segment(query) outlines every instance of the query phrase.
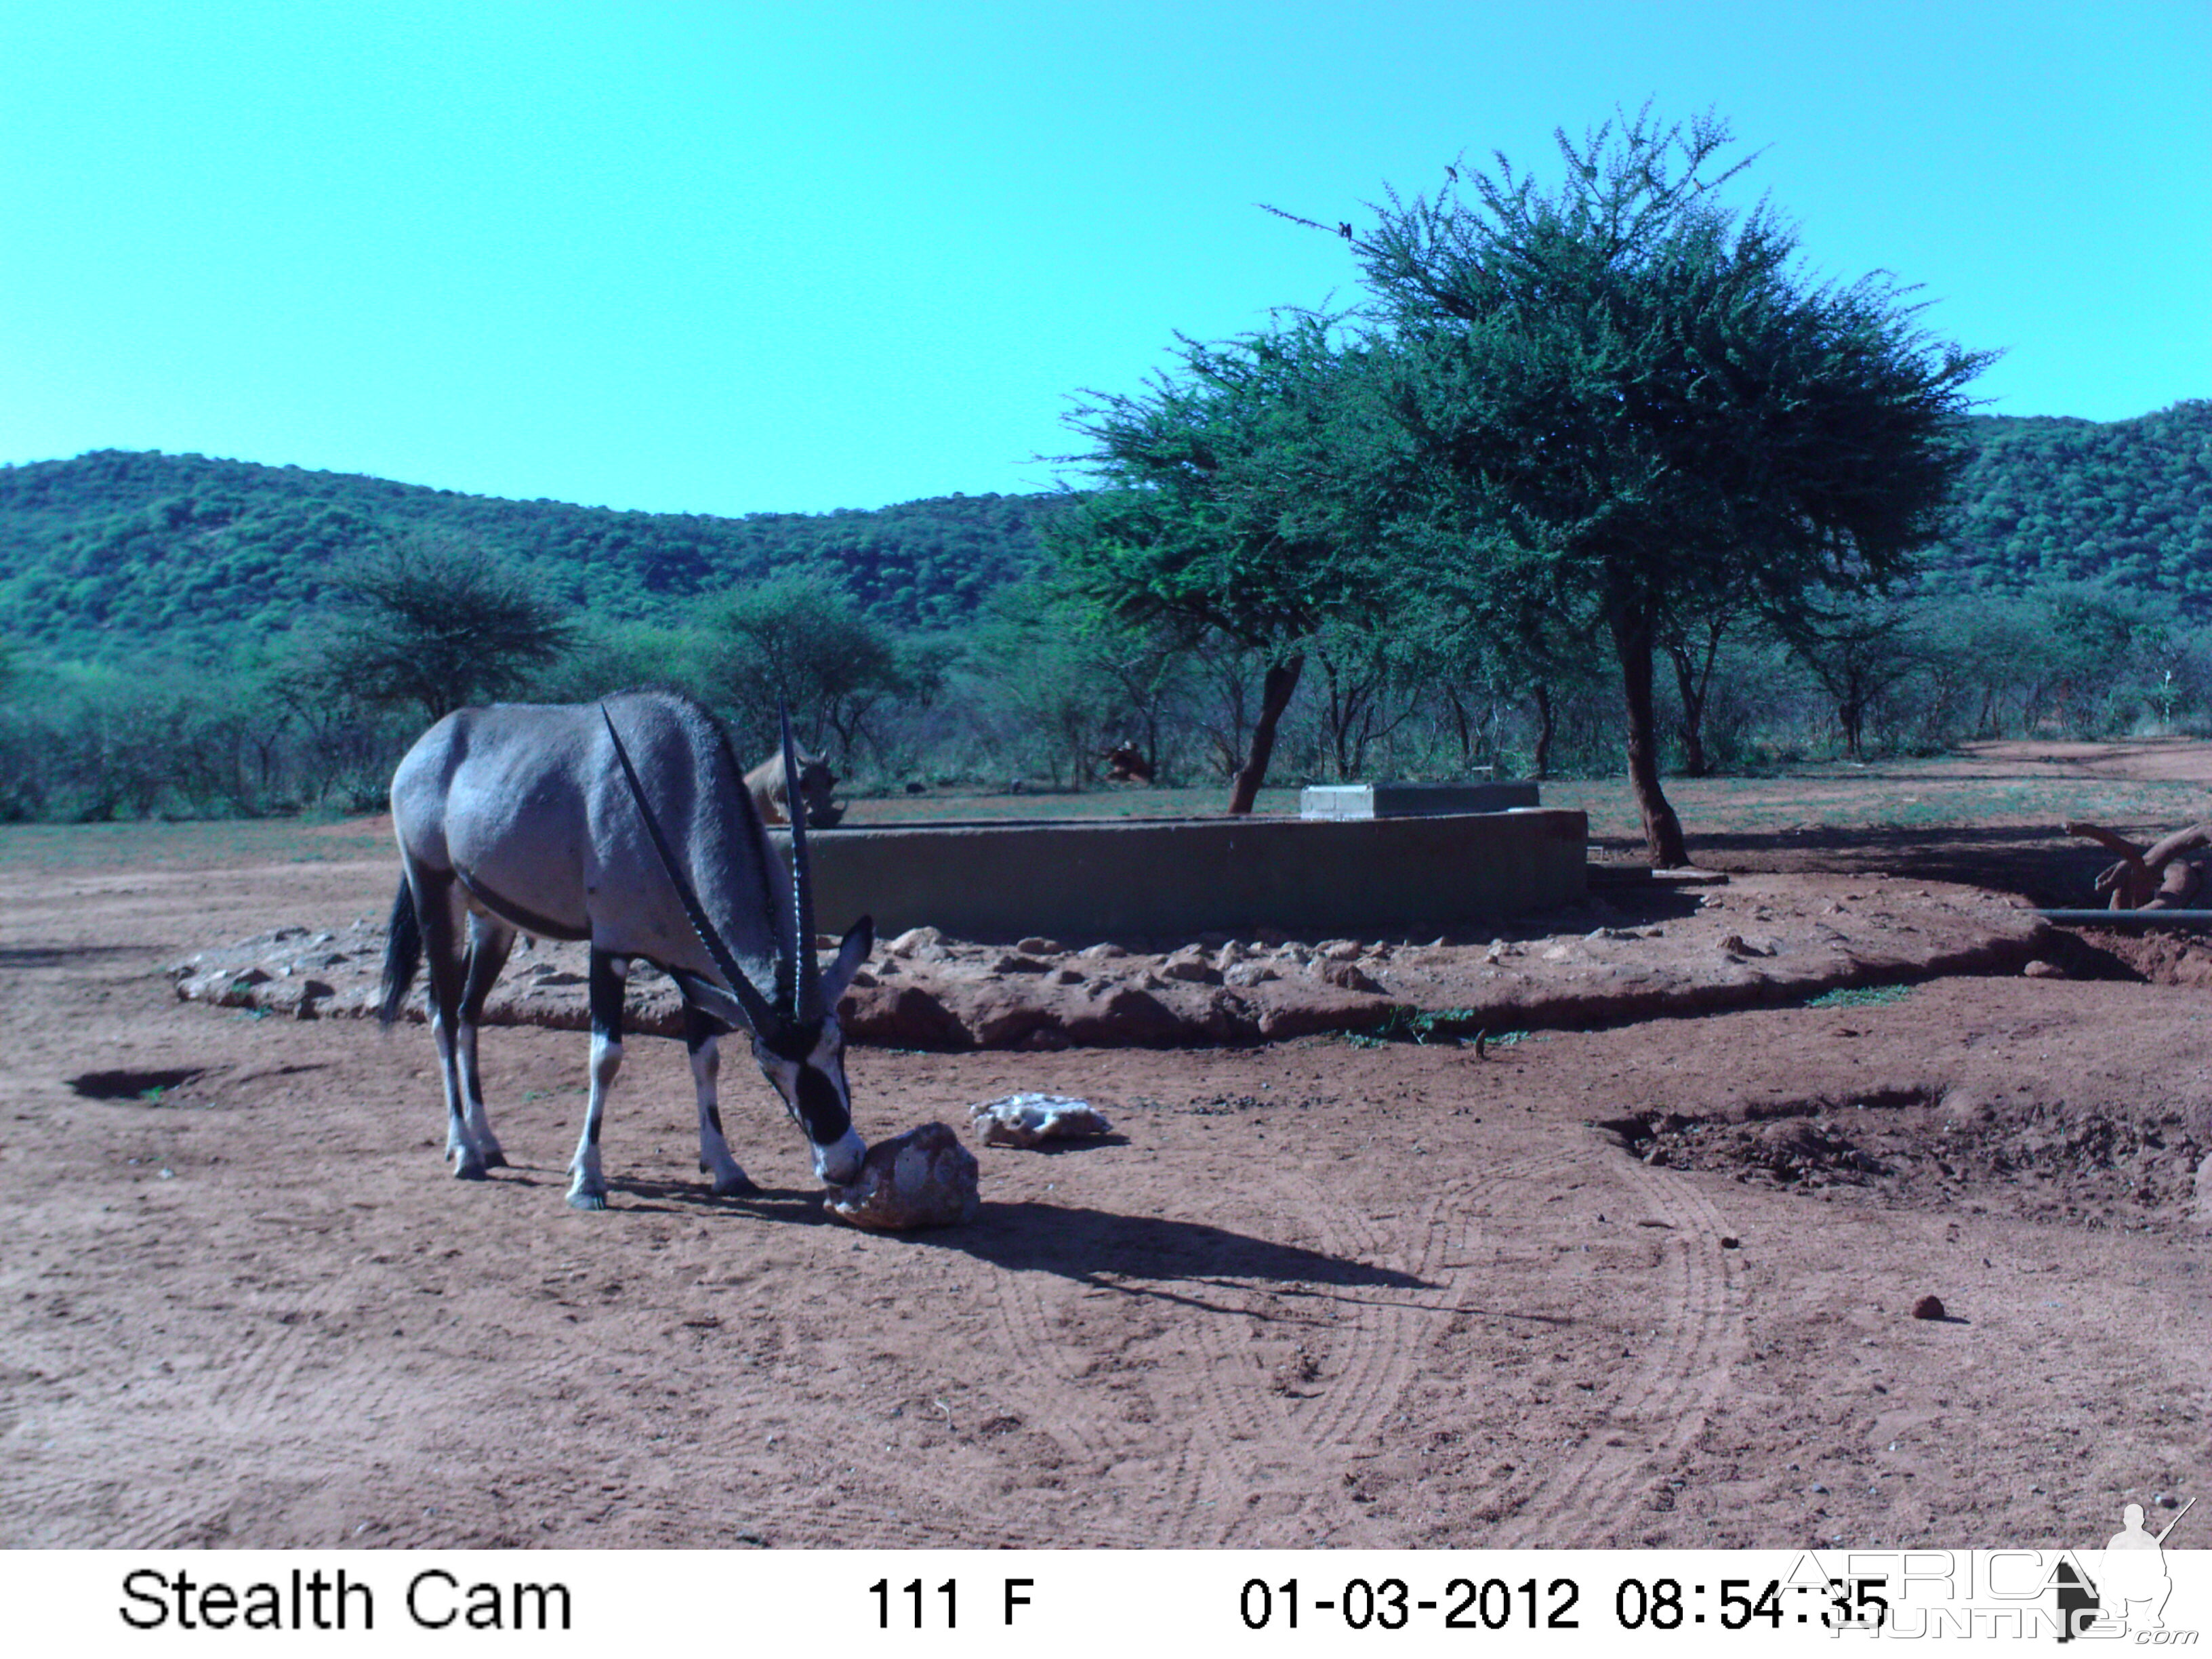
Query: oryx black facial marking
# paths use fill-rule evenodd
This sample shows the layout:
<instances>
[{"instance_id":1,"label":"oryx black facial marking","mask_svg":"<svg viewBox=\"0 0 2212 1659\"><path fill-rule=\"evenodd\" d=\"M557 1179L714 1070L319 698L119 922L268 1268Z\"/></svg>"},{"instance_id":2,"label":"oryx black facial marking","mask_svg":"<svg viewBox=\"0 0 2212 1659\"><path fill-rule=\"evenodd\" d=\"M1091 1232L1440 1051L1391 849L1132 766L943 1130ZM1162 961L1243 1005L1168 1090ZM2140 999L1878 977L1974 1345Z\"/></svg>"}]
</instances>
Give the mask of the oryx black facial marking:
<instances>
[{"instance_id":1,"label":"oryx black facial marking","mask_svg":"<svg viewBox=\"0 0 2212 1659\"><path fill-rule=\"evenodd\" d=\"M447 1152L459 1176L476 1179L505 1162L485 1115L475 1058L482 1007L517 933L590 941L591 1096L572 1164L571 1205L602 1209L607 1194L599 1156L605 1102L622 1061L623 988L631 961L642 957L667 969L684 1000L684 1033L698 1097L701 1164L719 1195L754 1189L727 1147L718 1101L719 1037L744 1030L763 1073L811 1141L817 1176L838 1182L855 1174L865 1147L853 1129L835 1006L873 944L870 923L856 923L826 972L814 958L811 872L804 820L793 826L790 877L765 835L726 738L707 711L674 693L630 691L594 706L504 705L458 711L418 740L395 775L392 806L404 866L386 962L382 1015L388 1025L427 956L430 1015L448 1106ZM796 762L787 717L781 760L796 799Z\"/></svg>"},{"instance_id":2,"label":"oryx black facial marking","mask_svg":"<svg viewBox=\"0 0 2212 1659\"><path fill-rule=\"evenodd\" d=\"M837 1089L823 1072L802 1062L798 1075L796 1111L811 1139L842 1133L849 1125L849 1115Z\"/></svg>"}]
</instances>

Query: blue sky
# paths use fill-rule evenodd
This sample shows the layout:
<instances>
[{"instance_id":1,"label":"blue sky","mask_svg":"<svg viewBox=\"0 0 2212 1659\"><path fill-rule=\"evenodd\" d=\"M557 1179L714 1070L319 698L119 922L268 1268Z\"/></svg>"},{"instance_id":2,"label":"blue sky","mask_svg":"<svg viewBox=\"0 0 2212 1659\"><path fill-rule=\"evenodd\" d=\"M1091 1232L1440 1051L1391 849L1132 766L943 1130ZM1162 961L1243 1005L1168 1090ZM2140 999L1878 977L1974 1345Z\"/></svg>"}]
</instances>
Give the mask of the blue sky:
<instances>
[{"instance_id":1,"label":"blue sky","mask_svg":"<svg viewBox=\"0 0 2212 1659\"><path fill-rule=\"evenodd\" d=\"M2005 356L1975 386L1995 412L2122 418L2212 393L2212 3L1670 3L728 5L533 3L70 3L0 4L0 462L146 447L362 472L476 493L677 512L810 511L1051 485L1070 391L1133 389L1180 331L1212 338L1260 326L1270 307L1358 297L1344 244L1263 214L1259 202L1359 225L1384 190L1433 191L1448 161L1499 151L1552 177L1552 137L1649 100L1670 118L1714 108L1761 157L1739 185L1746 205L1763 191L1800 225L1809 270L1848 279L1880 267L1921 287L1936 332Z\"/></svg>"}]
</instances>

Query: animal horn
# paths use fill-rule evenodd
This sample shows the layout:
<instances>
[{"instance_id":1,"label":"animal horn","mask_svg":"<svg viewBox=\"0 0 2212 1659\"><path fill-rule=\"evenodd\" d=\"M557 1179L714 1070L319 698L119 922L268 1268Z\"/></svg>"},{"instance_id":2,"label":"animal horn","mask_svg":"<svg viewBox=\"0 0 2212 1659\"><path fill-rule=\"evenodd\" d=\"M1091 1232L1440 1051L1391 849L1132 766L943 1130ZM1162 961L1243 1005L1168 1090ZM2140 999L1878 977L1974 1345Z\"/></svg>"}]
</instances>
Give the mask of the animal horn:
<instances>
[{"instance_id":1,"label":"animal horn","mask_svg":"<svg viewBox=\"0 0 2212 1659\"><path fill-rule=\"evenodd\" d=\"M765 1038L779 1025L775 1012L746 976L708 917L668 842L605 702L600 703L602 715L632 797L662 865L675 888L691 927L725 977L755 1034Z\"/></svg>"},{"instance_id":2,"label":"animal horn","mask_svg":"<svg viewBox=\"0 0 2212 1659\"><path fill-rule=\"evenodd\" d=\"M787 705L780 699L781 753L791 830L793 884L792 919L793 931L788 959L796 981L793 1007L797 1019L811 1024L823 1016L821 988L814 948L815 929L810 862L806 841L807 804L803 797Z\"/></svg>"}]
</instances>

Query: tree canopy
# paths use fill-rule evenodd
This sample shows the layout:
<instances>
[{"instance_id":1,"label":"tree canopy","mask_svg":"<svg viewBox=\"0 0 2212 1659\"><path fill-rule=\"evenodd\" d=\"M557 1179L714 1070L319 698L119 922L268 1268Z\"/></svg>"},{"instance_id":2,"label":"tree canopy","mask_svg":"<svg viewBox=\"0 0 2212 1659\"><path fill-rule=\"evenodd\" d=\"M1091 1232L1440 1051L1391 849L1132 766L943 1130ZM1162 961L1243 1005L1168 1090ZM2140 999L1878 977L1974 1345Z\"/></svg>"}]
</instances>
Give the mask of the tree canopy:
<instances>
[{"instance_id":1,"label":"tree canopy","mask_svg":"<svg viewBox=\"0 0 2212 1659\"><path fill-rule=\"evenodd\" d=\"M1278 721L1297 686L1313 638L1330 620L1356 616L1376 623L1395 575L1382 544L1392 487L1384 459L1394 439L1374 395L1364 345L1339 341L1329 318L1292 313L1268 330L1216 344L1180 339L1177 371L1157 375L1141 395L1089 396L1069 419L1092 445L1079 459L1100 486L1047 528L1068 584L1116 622L1133 627L1169 624L1193 644L1214 635L1251 649L1264 671L1259 711L1233 787L1230 812L1249 812L1269 765Z\"/></svg>"},{"instance_id":2,"label":"tree canopy","mask_svg":"<svg viewBox=\"0 0 2212 1659\"><path fill-rule=\"evenodd\" d=\"M1965 459L1957 432L1966 382L1990 360L1923 334L1904 290L1879 273L1848 285L1812 284L1795 269L1796 235L1765 204L1739 216L1714 194L1747 164L1717 167L1729 131L1715 117L1662 127L1645 112L1574 140L1558 135L1564 180L1548 192L1505 160L1432 198L1390 196L1372 233L1354 241L1379 323L1395 340L1390 398L1432 503L1419 526L1430 559L1460 565L1505 604L1539 607L1559 626L1607 637L1622 675L1629 761L1653 858L1664 865L1686 861L1680 825L1661 789L1652 670L1655 647L1668 624L1747 598L1778 617L1802 616L1814 593L1875 590L1904 574L1940 530L1948 486Z\"/></svg>"},{"instance_id":3,"label":"tree canopy","mask_svg":"<svg viewBox=\"0 0 2212 1659\"><path fill-rule=\"evenodd\" d=\"M433 723L454 709L508 695L526 684L532 671L555 662L574 644L576 632L563 607L538 592L524 577L465 544L416 538L338 573L333 582L351 599L309 675L334 696L384 707L414 705Z\"/></svg>"},{"instance_id":4,"label":"tree canopy","mask_svg":"<svg viewBox=\"0 0 2212 1659\"><path fill-rule=\"evenodd\" d=\"M885 630L869 623L847 592L826 575L794 574L727 592L709 605L702 623L702 677L713 701L730 715L749 754L772 755L778 741L779 705L788 705L803 744L819 753L834 735L838 760L848 757L878 706L908 686L896 641Z\"/></svg>"}]
</instances>

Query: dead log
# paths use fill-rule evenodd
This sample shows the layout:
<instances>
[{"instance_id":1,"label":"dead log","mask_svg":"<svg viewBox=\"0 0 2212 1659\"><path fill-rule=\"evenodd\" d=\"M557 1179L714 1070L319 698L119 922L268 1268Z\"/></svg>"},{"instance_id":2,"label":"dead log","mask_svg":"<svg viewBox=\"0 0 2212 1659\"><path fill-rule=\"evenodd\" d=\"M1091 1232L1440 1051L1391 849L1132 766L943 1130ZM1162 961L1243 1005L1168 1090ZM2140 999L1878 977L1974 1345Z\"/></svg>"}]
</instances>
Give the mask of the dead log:
<instances>
[{"instance_id":1,"label":"dead log","mask_svg":"<svg viewBox=\"0 0 2212 1659\"><path fill-rule=\"evenodd\" d=\"M2114 910L2187 908L2205 884L2203 866L2181 855L2212 846L2212 823L2202 823L2172 833L2146 848L2108 829L2086 821L2068 821L2063 827L2067 834L2090 839L2118 855L2118 861L2100 872L2094 884L2094 890L2107 896L2107 908Z\"/></svg>"}]
</instances>

